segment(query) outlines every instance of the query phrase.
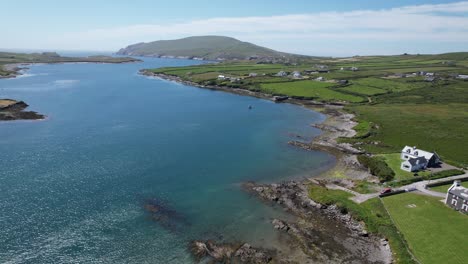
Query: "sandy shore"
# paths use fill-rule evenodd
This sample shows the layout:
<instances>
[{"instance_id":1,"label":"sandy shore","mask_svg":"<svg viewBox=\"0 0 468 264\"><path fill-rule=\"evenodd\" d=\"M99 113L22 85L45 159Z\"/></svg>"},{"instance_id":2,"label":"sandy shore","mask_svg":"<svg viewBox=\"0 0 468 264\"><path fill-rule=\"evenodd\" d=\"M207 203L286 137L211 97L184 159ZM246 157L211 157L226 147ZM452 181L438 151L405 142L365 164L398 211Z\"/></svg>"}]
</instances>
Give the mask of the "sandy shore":
<instances>
[{"instance_id":1,"label":"sandy shore","mask_svg":"<svg viewBox=\"0 0 468 264\"><path fill-rule=\"evenodd\" d=\"M291 182L279 184L261 185L250 183L245 184L245 189L259 198L272 204L279 205L294 215L299 219L294 223L287 223L278 219L272 220L272 227L287 236L284 248L269 253L273 263L392 263L391 251L386 241L368 234L363 224L356 221L348 214L344 214L335 207L328 207L317 203L308 198L307 189L311 181L316 183L317 178L327 181L337 180L342 174L351 179L361 179L372 178L368 171L360 166L357 160L357 155L362 153L347 143L338 143L338 137L352 137L357 133L352 129L356 125L353 115L345 112L342 105L336 104L326 104L309 100L299 100L290 98L281 102L295 104L325 114L327 119L320 124L311 125L322 130L322 134L307 143L299 141L290 141L288 144L308 150L319 150L333 154L337 159L336 165L331 169L314 178L299 182ZM236 94L250 96L274 101L273 95L241 89L213 86L206 86L183 80L179 77L153 73L142 70L140 73L147 76L175 82L206 89L223 91ZM265 254L266 249L254 249Z\"/></svg>"}]
</instances>

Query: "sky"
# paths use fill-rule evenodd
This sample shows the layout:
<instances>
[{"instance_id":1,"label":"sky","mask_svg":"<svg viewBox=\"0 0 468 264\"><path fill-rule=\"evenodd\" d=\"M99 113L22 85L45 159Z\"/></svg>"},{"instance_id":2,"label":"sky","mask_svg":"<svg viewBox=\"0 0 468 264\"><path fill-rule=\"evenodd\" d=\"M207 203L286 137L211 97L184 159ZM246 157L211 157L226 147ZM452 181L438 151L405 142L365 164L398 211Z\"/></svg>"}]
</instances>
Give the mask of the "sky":
<instances>
[{"instance_id":1,"label":"sky","mask_svg":"<svg viewBox=\"0 0 468 264\"><path fill-rule=\"evenodd\" d=\"M124 0L103 1L89 0L72 1L68 0L24 0L20 1L0 0L0 12L3 23L0 42L0 50L13 49L103 51L116 51L121 48L134 43L201 35L220 35L229 36L281 51L301 54L323 56L384 55L407 53L439 53L459 51L468 51L468 1L402 0L381 1L369 0L327 1L305 0L255 0L217 1L199 0L193 1L171 0Z\"/></svg>"}]
</instances>

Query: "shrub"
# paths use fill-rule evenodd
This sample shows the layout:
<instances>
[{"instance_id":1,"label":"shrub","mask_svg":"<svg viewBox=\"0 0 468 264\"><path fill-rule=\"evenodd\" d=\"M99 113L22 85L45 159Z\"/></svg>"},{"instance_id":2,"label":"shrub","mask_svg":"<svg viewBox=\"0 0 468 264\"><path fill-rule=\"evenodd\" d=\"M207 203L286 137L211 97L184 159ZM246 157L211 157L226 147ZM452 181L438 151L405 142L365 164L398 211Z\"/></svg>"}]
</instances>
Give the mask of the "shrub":
<instances>
[{"instance_id":1,"label":"shrub","mask_svg":"<svg viewBox=\"0 0 468 264\"><path fill-rule=\"evenodd\" d=\"M377 176L381 182L384 182L392 180L394 178L395 174L394 172L381 157L372 157L364 155L360 155L359 157L358 155L358 161L364 166L369 169L369 170L371 174Z\"/></svg>"}]
</instances>

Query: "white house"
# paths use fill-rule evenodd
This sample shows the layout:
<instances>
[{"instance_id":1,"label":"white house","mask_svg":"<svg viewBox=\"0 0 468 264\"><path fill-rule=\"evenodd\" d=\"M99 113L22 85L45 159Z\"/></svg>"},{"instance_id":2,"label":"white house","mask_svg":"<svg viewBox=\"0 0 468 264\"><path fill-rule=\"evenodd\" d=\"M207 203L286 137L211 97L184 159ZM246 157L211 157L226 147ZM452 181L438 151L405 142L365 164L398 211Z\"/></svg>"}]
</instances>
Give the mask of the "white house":
<instances>
[{"instance_id":1,"label":"white house","mask_svg":"<svg viewBox=\"0 0 468 264\"><path fill-rule=\"evenodd\" d=\"M283 77L287 76L287 73L285 71L281 71L277 73L276 76Z\"/></svg>"},{"instance_id":2,"label":"white house","mask_svg":"<svg viewBox=\"0 0 468 264\"><path fill-rule=\"evenodd\" d=\"M257 73L251 73L250 72L249 77L257 77Z\"/></svg>"},{"instance_id":3,"label":"white house","mask_svg":"<svg viewBox=\"0 0 468 264\"><path fill-rule=\"evenodd\" d=\"M360 69L357 67L351 67L351 69L350 67L351 71L357 71Z\"/></svg>"},{"instance_id":4,"label":"white house","mask_svg":"<svg viewBox=\"0 0 468 264\"><path fill-rule=\"evenodd\" d=\"M317 80L315 81L322 81L320 82L325 81L325 78L323 77L319 77L315 79Z\"/></svg>"},{"instance_id":5,"label":"white house","mask_svg":"<svg viewBox=\"0 0 468 264\"><path fill-rule=\"evenodd\" d=\"M457 78L460 79L464 80L468 80L468 75L458 75Z\"/></svg>"},{"instance_id":6,"label":"white house","mask_svg":"<svg viewBox=\"0 0 468 264\"><path fill-rule=\"evenodd\" d=\"M295 70L292 74L293 78L299 78L297 79L302 78L302 76L300 72L296 71Z\"/></svg>"},{"instance_id":7,"label":"white house","mask_svg":"<svg viewBox=\"0 0 468 264\"><path fill-rule=\"evenodd\" d=\"M226 76L222 75L218 75L218 80L226 80Z\"/></svg>"},{"instance_id":8,"label":"white house","mask_svg":"<svg viewBox=\"0 0 468 264\"><path fill-rule=\"evenodd\" d=\"M401 153L401 158L403 161L401 165L401 169L409 172L413 172L425 169L425 168L437 165L440 161L440 157L435 153L433 153L418 149L414 147L405 146Z\"/></svg>"}]
</instances>

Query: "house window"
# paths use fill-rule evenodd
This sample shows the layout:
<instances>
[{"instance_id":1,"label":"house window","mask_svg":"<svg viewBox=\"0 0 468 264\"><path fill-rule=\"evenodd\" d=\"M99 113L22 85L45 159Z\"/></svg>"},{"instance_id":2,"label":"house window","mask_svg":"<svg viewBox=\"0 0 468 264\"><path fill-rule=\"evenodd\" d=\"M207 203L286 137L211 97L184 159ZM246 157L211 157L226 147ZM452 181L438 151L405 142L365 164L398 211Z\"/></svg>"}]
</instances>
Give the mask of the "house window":
<instances>
[{"instance_id":1,"label":"house window","mask_svg":"<svg viewBox=\"0 0 468 264\"><path fill-rule=\"evenodd\" d=\"M419 156L417 155L419 154L417 150L414 154L415 156Z\"/></svg>"},{"instance_id":2,"label":"house window","mask_svg":"<svg viewBox=\"0 0 468 264\"><path fill-rule=\"evenodd\" d=\"M409 157L406 155L403 157L406 159Z\"/></svg>"},{"instance_id":3,"label":"house window","mask_svg":"<svg viewBox=\"0 0 468 264\"><path fill-rule=\"evenodd\" d=\"M462 210L464 211L468 211L468 205L464 204L463 206L462 204Z\"/></svg>"},{"instance_id":4,"label":"house window","mask_svg":"<svg viewBox=\"0 0 468 264\"><path fill-rule=\"evenodd\" d=\"M405 168L409 169L411 167L407 165L404 165L404 169Z\"/></svg>"},{"instance_id":5,"label":"house window","mask_svg":"<svg viewBox=\"0 0 468 264\"><path fill-rule=\"evenodd\" d=\"M452 205L456 206L457 204L457 200L453 199L452 201Z\"/></svg>"}]
</instances>

